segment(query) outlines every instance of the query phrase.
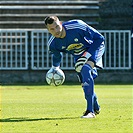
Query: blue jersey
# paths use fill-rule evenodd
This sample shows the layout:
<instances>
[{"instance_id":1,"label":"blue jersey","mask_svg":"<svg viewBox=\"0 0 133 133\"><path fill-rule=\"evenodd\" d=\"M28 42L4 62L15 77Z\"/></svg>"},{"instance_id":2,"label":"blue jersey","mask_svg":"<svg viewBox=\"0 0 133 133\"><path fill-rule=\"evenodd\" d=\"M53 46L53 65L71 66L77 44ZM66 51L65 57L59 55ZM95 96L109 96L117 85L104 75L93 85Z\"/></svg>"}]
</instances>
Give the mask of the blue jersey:
<instances>
[{"instance_id":1,"label":"blue jersey","mask_svg":"<svg viewBox=\"0 0 133 133\"><path fill-rule=\"evenodd\" d=\"M97 30L96 30L81 20L70 20L72 21L68 21L64 23L63 24L64 29L65 27L66 32L66 36L63 38L56 38L53 36L51 36L48 42L49 51L53 54L53 66L57 67L58 66L59 66L61 62L62 52L68 53L73 55L75 61L86 51L90 53L91 54L94 61L96 61L96 57L95 55L97 54L96 50L99 49L100 46L104 40L103 34L102 36Z\"/></svg>"}]
</instances>

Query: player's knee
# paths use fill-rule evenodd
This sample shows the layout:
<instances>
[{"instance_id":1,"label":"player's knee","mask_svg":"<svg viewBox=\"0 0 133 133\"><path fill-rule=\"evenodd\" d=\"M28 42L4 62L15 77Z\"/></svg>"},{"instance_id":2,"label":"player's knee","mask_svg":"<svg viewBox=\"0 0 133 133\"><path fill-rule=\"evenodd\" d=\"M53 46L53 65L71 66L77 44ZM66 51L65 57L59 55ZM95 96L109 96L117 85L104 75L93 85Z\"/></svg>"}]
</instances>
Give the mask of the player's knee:
<instances>
[{"instance_id":1,"label":"player's knee","mask_svg":"<svg viewBox=\"0 0 133 133\"><path fill-rule=\"evenodd\" d=\"M90 68L94 68L95 64L94 61L93 61L89 59L86 63L87 64L90 66L92 67Z\"/></svg>"},{"instance_id":2,"label":"player's knee","mask_svg":"<svg viewBox=\"0 0 133 133\"><path fill-rule=\"evenodd\" d=\"M81 70L81 72L83 79L83 84L86 83L88 83L89 85L89 83L93 78L91 72L92 74L92 69L90 65L86 64L84 64Z\"/></svg>"},{"instance_id":3,"label":"player's knee","mask_svg":"<svg viewBox=\"0 0 133 133\"><path fill-rule=\"evenodd\" d=\"M89 64L84 64L81 70L81 72L82 76L87 73L90 74L91 74L92 68Z\"/></svg>"}]
</instances>

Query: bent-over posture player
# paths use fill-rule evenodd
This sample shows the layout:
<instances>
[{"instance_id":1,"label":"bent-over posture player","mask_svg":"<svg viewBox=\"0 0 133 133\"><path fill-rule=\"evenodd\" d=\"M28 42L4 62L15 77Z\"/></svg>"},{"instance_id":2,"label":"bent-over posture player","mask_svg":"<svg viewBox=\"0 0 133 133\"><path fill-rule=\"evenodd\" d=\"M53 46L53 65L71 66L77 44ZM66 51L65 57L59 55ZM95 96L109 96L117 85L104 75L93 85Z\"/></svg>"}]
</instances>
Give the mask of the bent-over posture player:
<instances>
[{"instance_id":1,"label":"bent-over posture player","mask_svg":"<svg viewBox=\"0 0 133 133\"><path fill-rule=\"evenodd\" d=\"M94 79L98 76L97 73L97 68L103 68L102 61L102 57L105 51L104 38L97 30L88 25L84 22L81 20L72 20L62 23L57 16L47 16L44 21L46 27L51 34L51 36L48 42L49 50L52 54L53 60L53 65L51 69L55 69L60 66L62 54L61 53L63 52L68 53L73 55L75 63L75 70L77 71L80 81L82 84L83 89L86 101L87 101L87 105L86 110L82 117L80 118L95 118L95 115L100 113L100 106L99 106L96 94L94 92Z\"/></svg>"}]
</instances>

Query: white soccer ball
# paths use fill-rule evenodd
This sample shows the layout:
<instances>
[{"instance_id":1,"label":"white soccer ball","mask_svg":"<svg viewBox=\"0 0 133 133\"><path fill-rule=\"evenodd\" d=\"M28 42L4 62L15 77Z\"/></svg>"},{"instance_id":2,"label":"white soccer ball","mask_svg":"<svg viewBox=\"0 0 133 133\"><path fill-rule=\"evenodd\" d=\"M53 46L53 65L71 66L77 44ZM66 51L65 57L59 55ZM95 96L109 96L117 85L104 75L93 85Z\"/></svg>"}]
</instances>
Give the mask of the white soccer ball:
<instances>
[{"instance_id":1,"label":"white soccer ball","mask_svg":"<svg viewBox=\"0 0 133 133\"><path fill-rule=\"evenodd\" d=\"M46 80L48 84L54 86L58 86L63 84L65 80L65 75L63 71L59 68L57 69L50 69L46 74Z\"/></svg>"}]
</instances>

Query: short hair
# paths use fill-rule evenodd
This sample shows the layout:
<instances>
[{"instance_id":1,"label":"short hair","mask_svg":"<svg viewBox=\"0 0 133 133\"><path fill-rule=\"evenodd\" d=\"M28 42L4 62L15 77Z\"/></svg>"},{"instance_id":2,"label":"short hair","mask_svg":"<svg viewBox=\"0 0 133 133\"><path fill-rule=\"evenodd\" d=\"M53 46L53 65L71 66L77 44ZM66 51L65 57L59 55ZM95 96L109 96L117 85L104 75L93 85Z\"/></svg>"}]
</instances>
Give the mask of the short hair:
<instances>
[{"instance_id":1,"label":"short hair","mask_svg":"<svg viewBox=\"0 0 133 133\"><path fill-rule=\"evenodd\" d=\"M55 21L59 20L57 16L47 16L44 20L45 25L47 26L47 24L51 24Z\"/></svg>"}]
</instances>

